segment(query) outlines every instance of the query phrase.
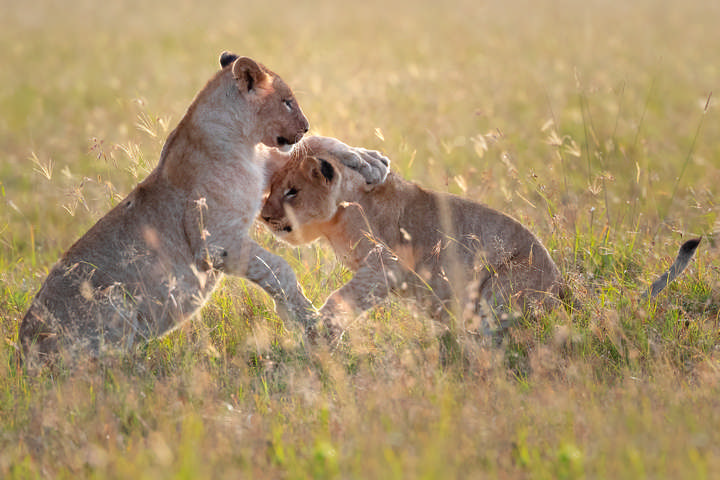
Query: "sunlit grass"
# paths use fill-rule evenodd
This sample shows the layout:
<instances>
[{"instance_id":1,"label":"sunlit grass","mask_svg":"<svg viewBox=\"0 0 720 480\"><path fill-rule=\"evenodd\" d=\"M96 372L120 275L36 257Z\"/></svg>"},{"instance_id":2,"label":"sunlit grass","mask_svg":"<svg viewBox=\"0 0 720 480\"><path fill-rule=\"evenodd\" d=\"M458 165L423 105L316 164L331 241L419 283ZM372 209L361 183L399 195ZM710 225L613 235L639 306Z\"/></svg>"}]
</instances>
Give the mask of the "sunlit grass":
<instances>
[{"instance_id":1,"label":"sunlit grass","mask_svg":"<svg viewBox=\"0 0 720 480\"><path fill-rule=\"evenodd\" d=\"M720 122L714 105L719 83L720 8L703 1L603 1L406 2L400 1L259 3L125 2L103 5L84 0L54 4L43 1L3 4L0 34L0 305L0 477L7 478L631 478L711 478L720 467L719 265L716 241L720 172ZM430 188L457 193L506 211L527 224L544 241L572 288L577 306L523 321L496 347L454 328L444 337L410 302L394 300L365 315L348 330L346 342L336 350L306 344L297 326L281 324L267 295L240 279L226 279L196 321L125 356L75 372L58 369L34 378L17 369L14 358L18 324L44 277L62 252L154 167L166 136L217 65L219 52L228 49L256 58L281 75L294 88L314 132L385 152L398 172ZM308 296L318 305L350 276L325 246L290 249L258 228L258 242L289 260ZM704 235L695 260L685 274L654 301L639 297L656 275L669 266L683 239Z\"/></svg>"}]
</instances>

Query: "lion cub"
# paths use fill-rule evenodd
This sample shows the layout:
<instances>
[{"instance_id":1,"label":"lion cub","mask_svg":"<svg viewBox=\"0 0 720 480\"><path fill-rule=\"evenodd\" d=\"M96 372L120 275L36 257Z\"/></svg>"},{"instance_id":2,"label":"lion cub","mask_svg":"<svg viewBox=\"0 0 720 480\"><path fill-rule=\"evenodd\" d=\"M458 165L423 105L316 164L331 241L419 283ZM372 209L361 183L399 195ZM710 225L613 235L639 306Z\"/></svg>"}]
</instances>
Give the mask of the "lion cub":
<instances>
[{"instance_id":1,"label":"lion cub","mask_svg":"<svg viewBox=\"0 0 720 480\"><path fill-rule=\"evenodd\" d=\"M332 335L345 326L341 323L351 312L369 309L393 292L406 296L412 295L428 308L432 318L441 319L452 312L460 312L464 328L488 334L508 326L518 311L533 312L554 307L570 296L561 279L559 270L542 244L529 230L509 216L483 205L453 195L429 191L390 172L383 184L368 184L355 172L339 164L337 160L350 153L367 154L365 149L352 149L336 139L309 136L302 141L314 147L293 152L293 158L274 174L270 183L270 192L261 211L262 220L276 236L294 245L311 242L321 237L328 241L338 256L355 274L349 282L330 295L320 312ZM682 273L691 261L701 239L696 237L683 243L672 266L643 294L643 298L653 298ZM370 152L377 160L378 152Z\"/></svg>"},{"instance_id":2,"label":"lion cub","mask_svg":"<svg viewBox=\"0 0 720 480\"><path fill-rule=\"evenodd\" d=\"M299 141L308 130L308 122L289 87L276 74L251 59L224 52L220 57L221 69L198 94L173 132L169 135L156 168L127 197L101 219L66 252L50 272L19 327L19 339L25 359L42 359L60 350L72 353L82 351L95 356L105 351L129 347L172 330L200 309L224 273L243 276L259 285L273 297L282 315L310 324L316 317L316 310L305 297L290 266L283 259L264 250L247 234L259 211L269 176L286 157L274 150L255 151L260 142L269 147L287 148ZM371 182L383 181L388 166L370 156L371 165L356 155L345 158Z\"/></svg>"},{"instance_id":3,"label":"lion cub","mask_svg":"<svg viewBox=\"0 0 720 480\"><path fill-rule=\"evenodd\" d=\"M109 348L130 347L136 343L166 333L194 314L205 302L224 272L244 276L260 285L293 315L302 318L313 308L304 296L290 267L282 259L267 252L249 238L248 231L260 206L266 176L263 160L255 154L255 145L261 142L272 147L286 147L300 140L308 129L308 123L289 88L277 75L251 59L225 52L220 58L221 69L198 94L165 144L157 167L121 202L101 219L67 251L51 271L32 303L20 326L19 337L25 356L34 351L43 356L62 348L72 352L82 350L96 355Z\"/></svg>"},{"instance_id":4,"label":"lion cub","mask_svg":"<svg viewBox=\"0 0 720 480\"><path fill-rule=\"evenodd\" d=\"M280 238L294 245L310 242L321 237L328 241L337 255L356 274L349 282L330 295L320 312L325 320L342 318L353 311L363 311L377 304L391 292L414 296L423 305L429 308L431 317L441 319L451 312L461 312L463 319L474 322L474 328L487 332L503 327L512 312L550 308L558 304L562 284L559 270L542 244L530 231L513 218L486 206L452 195L427 190L391 172L383 184L370 186L355 172L341 166L328 148L296 156L275 173L270 182L270 193L261 211L262 221ZM340 144L338 140L324 139L324 145Z\"/></svg>"}]
</instances>

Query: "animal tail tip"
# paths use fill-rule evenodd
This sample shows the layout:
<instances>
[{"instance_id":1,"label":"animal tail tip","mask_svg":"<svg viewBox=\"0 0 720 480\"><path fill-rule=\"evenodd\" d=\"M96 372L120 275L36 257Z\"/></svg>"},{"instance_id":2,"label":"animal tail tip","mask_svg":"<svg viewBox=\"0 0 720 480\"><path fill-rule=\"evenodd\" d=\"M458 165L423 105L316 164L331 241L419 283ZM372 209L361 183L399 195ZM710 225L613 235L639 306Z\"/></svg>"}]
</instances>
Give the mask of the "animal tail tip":
<instances>
[{"instance_id":1,"label":"animal tail tip","mask_svg":"<svg viewBox=\"0 0 720 480\"><path fill-rule=\"evenodd\" d=\"M697 238L691 239L683 243L680 248L681 252L686 255L693 255L702 240L702 236Z\"/></svg>"}]
</instances>

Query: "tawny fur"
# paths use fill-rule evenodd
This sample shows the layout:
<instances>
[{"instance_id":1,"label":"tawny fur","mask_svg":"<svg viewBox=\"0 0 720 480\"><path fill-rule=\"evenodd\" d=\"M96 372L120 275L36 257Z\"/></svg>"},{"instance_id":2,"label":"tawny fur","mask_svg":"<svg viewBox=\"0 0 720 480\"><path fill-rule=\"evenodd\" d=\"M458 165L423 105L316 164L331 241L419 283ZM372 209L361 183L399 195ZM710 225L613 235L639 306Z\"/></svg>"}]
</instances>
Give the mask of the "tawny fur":
<instances>
[{"instance_id":1,"label":"tawny fur","mask_svg":"<svg viewBox=\"0 0 720 480\"><path fill-rule=\"evenodd\" d=\"M271 147L285 147L300 140L309 125L288 86L274 73L250 59L225 53L221 58L223 68L199 92L175 130L169 135L155 170L72 246L52 269L22 321L18 337L26 358L53 354L60 349L72 353L81 351L96 355L109 349L126 348L170 331L199 310L224 273L243 276L263 287L289 316L303 320L312 316L315 310L303 294L288 263L265 250L248 237L248 230L259 210L266 182L265 157L256 155L254 146L261 142Z\"/></svg>"},{"instance_id":2,"label":"tawny fur","mask_svg":"<svg viewBox=\"0 0 720 480\"><path fill-rule=\"evenodd\" d=\"M336 324L353 312L363 311L377 304L391 292L413 296L427 307L432 317L442 320L450 313L460 314L469 327L494 332L508 313L553 308L562 289L560 273L545 247L530 231L513 218L486 206L457 196L427 190L391 172L384 183L369 187L357 173L341 166L329 148L324 151L317 149L310 155L298 155L276 172L271 180L269 194L260 216L276 235L289 243L297 245L321 238L326 239L342 262L356 274L349 282L331 294L320 311L323 318ZM324 139L326 147L332 145L332 139Z\"/></svg>"}]
</instances>

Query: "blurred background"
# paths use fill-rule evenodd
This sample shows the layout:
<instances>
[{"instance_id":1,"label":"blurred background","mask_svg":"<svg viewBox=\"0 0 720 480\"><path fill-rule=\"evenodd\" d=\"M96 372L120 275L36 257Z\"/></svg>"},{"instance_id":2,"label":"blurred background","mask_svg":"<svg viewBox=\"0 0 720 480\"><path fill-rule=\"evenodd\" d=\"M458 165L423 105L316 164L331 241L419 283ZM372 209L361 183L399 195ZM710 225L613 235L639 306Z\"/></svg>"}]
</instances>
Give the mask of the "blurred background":
<instances>
[{"instance_id":1,"label":"blurred background","mask_svg":"<svg viewBox=\"0 0 720 480\"><path fill-rule=\"evenodd\" d=\"M486 475L501 478L710 478L718 469L720 264L715 239L720 189L720 119L715 104L720 91L720 2L707 0L533 0L193 1L0 0L0 339L0 475L9 478L61 477L138 478L467 478ZM499 348L485 348L459 331L461 355L453 362L422 316L392 301L358 322L343 352L302 348L301 336L278 321L267 296L237 279L226 279L197 321L123 358L118 366L73 376L61 371L33 380L16 368L14 344L20 319L57 257L154 168L165 139L197 93L218 68L223 49L254 58L279 74L294 90L314 132L386 153L395 170L427 187L466 196L512 214L539 234L584 308L570 312L562 309L518 326ZM288 259L316 305L349 276L326 246L290 250L257 228L259 242ZM671 263L680 243L693 235L706 236L690 269L653 304L638 299L640 291Z\"/></svg>"},{"instance_id":2,"label":"blurred background","mask_svg":"<svg viewBox=\"0 0 720 480\"><path fill-rule=\"evenodd\" d=\"M38 248L62 250L107 208L107 190L123 196L155 163L168 130L178 122L193 96L218 67L218 54L226 49L261 61L292 85L315 133L336 136L351 144L381 149L393 159L395 169L428 186L462 193L538 223L551 202L553 212L587 222L588 210L618 229L653 228L666 219L671 228L705 234L712 228L718 184L718 137L720 126L715 108L702 115L709 96L720 82L718 55L720 6L708 1L644 0L629 3L617 1L467 1L261 2L119 1L101 5L95 2L34 0L28 3L3 1L0 23L0 179L3 189L0 237L6 262L9 243L26 255L22 241L33 227ZM51 179L39 171L42 165L53 167ZM562 212L563 204L578 210Z\"/></svg>"}]
</instances>

